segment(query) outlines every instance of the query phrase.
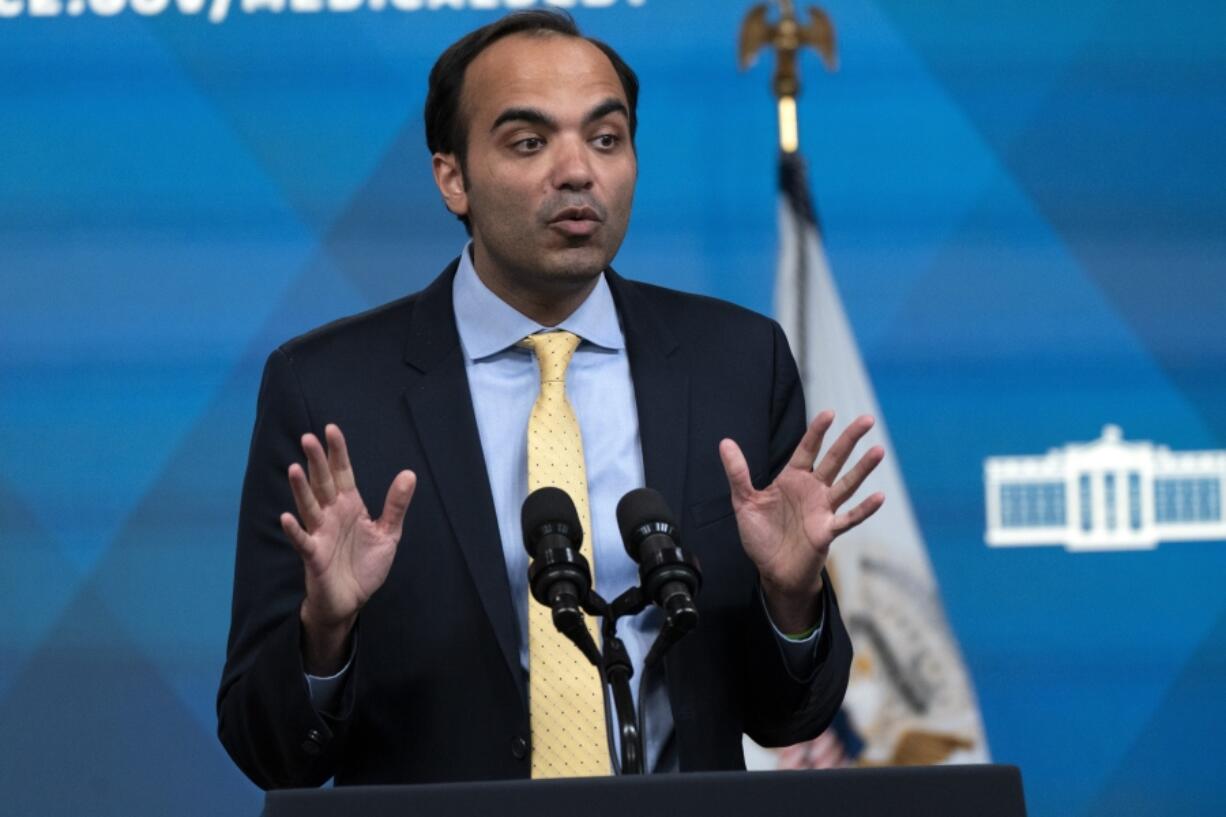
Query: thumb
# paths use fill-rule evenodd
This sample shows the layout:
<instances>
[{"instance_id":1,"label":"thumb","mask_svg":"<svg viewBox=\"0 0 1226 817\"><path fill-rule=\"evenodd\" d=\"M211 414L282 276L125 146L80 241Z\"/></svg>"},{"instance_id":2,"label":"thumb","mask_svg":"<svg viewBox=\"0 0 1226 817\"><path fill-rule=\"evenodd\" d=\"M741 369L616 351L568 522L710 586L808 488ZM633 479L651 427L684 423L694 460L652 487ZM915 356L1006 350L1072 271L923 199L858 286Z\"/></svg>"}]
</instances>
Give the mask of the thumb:
<instances>
[{"instance_id":1,"label":"thumb","mask_svg":"<svg viewBox=\"0 0 1226 817\"><path fill-rule=\"evenodd\" d=\"M388 532L397 537L401 534L405 515L415 490L417 477L413 471L403 470L395 477L388 490L383 511L378 523Z\"/></svg>"},{"instance_id":2,"label":"thumb","mask_svg":"<svg viewBox=\"0 0 1226 817\"><path fill-rule=\"evenodd\" d=\"M719 443L719 452L721 460L729 485L734 508L738 507L752 498L755 493L748 465L741 450L735 441L726 438Z\"/></svg>"}]
</instances>

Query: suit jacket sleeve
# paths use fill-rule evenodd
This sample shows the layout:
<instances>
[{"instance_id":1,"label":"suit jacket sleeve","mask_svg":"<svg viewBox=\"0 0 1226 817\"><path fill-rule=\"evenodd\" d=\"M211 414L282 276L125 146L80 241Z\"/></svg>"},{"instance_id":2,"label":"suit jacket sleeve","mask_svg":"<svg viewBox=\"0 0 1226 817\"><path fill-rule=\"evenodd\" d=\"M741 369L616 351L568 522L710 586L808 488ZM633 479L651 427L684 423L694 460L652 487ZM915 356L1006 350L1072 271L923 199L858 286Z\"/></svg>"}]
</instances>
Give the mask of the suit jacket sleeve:
<instances>
[{"instance_id":1,"label":"suit jacket sleeve","mask_svg":"<svg viewBox=\"0 0 1226 817\"><path fill-rule=\"evenodd\" d=\"M281 348L270 355L264 370L240 507L231 626L226 663L218 694L219 738L232 758L254 783L264 788L320 785L332 776L338 754L345 744L346 720L353 707L354 675L360 670L355 656L334 717L317 713L312 705L301 659L299 610L305 591L302 561L279 527L280 513L295 510L286 472L290 463L301 460L300 436L315 429L309 408L295 375L292 361Z\"/></svg>"},{"instance_id":2,"label":"suit jacket sleeve","mask_svg":"<svg viewBox=\"0 0 1226 817\"><path fill-rule=\"evenodd\" d=\"M815 660L811 674L804 678L795 678L788 671L773 629L760 599L751 606L746 668L746 733L762 746L783 746L813 738L828 726L841 705L850 673L852 650L829 577L823 572L823 627L815 648ZM796 365L781 329L776 325L774 329L774 379L769 447L769 478L773 479L788 462L807 425L805 404Z\"/></svg>"}]
</instances>

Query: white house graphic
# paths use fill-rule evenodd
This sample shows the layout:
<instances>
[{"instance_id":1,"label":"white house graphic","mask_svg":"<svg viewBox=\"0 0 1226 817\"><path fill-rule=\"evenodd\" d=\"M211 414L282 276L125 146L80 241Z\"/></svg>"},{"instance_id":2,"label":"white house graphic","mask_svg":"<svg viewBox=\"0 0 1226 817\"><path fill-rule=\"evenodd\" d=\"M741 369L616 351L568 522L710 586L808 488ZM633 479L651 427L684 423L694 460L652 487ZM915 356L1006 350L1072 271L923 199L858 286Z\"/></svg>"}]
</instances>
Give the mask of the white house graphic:
<instances>
[{"instance_id":1,"label":"white house graphic","mask_svg":"<svg viewBox=\"0 0 1226 817\"><path fill-rule=\"evenodd\" d=\"M993 547L1063 545L1069 550L1098 551L1154 548L1160 541L1226 540L1226 524L1222 510L1222 487L1226 482L1226 450L1175 452L1147 441L1124 441L1119 426L1106 425L1099 440L1053 448L1044 456L988 457L984 464L987 522L986 543Z\"/></svg>"}]
</instances>

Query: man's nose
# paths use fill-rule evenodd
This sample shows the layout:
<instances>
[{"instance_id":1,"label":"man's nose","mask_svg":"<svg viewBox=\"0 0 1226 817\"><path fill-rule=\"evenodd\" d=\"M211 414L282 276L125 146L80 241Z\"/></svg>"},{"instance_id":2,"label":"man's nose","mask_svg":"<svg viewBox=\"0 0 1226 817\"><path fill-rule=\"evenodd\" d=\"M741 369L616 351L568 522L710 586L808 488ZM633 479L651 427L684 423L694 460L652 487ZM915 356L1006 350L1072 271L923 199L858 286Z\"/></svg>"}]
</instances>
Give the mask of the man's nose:
<instances>
[{"instance_id":1,"label":"man's nose","mask_svg":"<svg viewBox=\"0 0 1226 817\"><path fill-rule=\"evenodd\" d=\"M586 190L593 185L593 171L590 152L586 141L579 137L569 137L555 140L556 148L552 182L555 189Z\"/></svg>"}]
</instances>

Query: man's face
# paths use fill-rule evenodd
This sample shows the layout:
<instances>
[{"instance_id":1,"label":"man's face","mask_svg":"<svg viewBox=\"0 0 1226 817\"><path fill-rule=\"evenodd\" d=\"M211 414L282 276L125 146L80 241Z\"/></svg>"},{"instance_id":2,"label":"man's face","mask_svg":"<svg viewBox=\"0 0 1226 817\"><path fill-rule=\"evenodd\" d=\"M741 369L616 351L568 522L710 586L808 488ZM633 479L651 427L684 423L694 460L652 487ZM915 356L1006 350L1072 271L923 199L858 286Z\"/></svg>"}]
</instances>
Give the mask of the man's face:
<instances>
[{"instance_id":1,"label":"man's face","mask_svg":"<svg viewBox=\"0 0 1226 817\"><path fill-rule=\"evenodd\" d=\"M464 78L460 112L469 125L464 185L440 176L437 156L435 173L451 210L470 219L478 273L505 286L537 293L563 292L589 282L607 266L619 248L627 228L637 169L630 137L626 96L611 62L600 50L582 39L558 35L511 35L491 45L470 63Z\"/></svg>"}]
</instances>

